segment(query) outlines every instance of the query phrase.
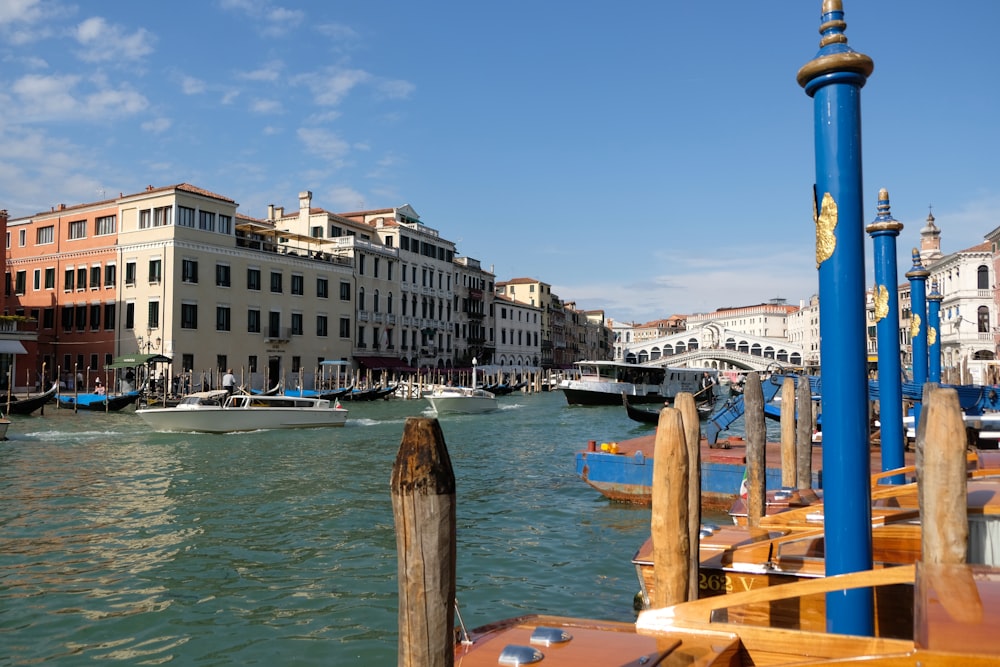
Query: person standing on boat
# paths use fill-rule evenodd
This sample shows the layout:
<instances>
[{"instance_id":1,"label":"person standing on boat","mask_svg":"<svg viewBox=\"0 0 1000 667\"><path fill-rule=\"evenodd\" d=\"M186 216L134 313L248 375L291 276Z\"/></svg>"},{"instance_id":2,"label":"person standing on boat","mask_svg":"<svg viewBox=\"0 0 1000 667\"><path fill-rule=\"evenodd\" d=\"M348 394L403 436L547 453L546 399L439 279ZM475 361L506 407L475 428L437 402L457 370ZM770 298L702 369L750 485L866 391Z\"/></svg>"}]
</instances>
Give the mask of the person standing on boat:
<instances>
[{"instance_id":1,"label":"person standing on boat","mask_svg":"<svg viewBox=\"0 0 1000 667\"><path fill-rule=\"evenodd\" d=\"M714 400L714 391L713 387L716 383L710 374L706 371L703 375L701 382L701 389L699 398L703 401L708 402Z\"/></svg>"},{"instance_id":2,"label":"person standing on boat","mask_svg":"<svg viewBox=\"0 0 1000 667\"><path fill-rule=\"evenodd\" d=\"M106 393L100 378L96 378L95 381L95 388L94 393L98 395L103 395Z\"/></svg>"},{"instance_id":3,"label":"person standing on boat","mask_svg":"<svg viewBox=\"0 0 1000 667\"><path fill-rule=\"evenodd\" d=\"M231 368L228 368L222 379L222 385L229 395L232 395L234 392L236 383L236 379Z\"/></svg>"}]
</instances>

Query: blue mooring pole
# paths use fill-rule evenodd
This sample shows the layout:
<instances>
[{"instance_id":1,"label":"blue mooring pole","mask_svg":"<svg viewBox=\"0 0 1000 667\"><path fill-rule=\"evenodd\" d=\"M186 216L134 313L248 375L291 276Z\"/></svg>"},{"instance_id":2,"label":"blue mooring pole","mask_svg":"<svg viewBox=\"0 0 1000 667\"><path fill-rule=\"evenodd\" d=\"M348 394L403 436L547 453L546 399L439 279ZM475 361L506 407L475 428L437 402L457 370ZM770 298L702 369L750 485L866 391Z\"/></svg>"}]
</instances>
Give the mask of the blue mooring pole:
<instances>
[{"instance_id":1,"label":"blue mooring pole","mask_svg":"<svg viewBox=\"0 0 1000 667\"><path fill-rule=\"evenodd\" d=\"M923 385L928 381L928 342L926 317L927 309L926 284L929 272L923 265L919 252L915 247L911 252L913 264L910 270L905 274L911 285L911 315L910 332L912 355L913 381L922 390Z\"/></svg>"},{"instance_id":2,"label":"blue mooring pole","mask_svg":"<svg viewBox=\"0 0 1000 667\"><path fill-rule=\"evenodd\" d=\"M816 257L819 275L821 358L824 371L822 399L823 431L822 463L825 511L826 575L833 575L865 570L872 568L871 508L866 353L863 331L866 327L861 137L860 91L874 67L870 57L852 50L847 44L842 0L823 0L818 55L798 70L797 81L814 101L814 117L816 180L813 209L816 225ZM873 590L857 589L826 595L827 629L832 633L874 635Z\"/></svg>"},{"instance_id":3,"label":"blue mooring pole","mask_svg":"<svg viewBox=\"0 0 1000 667\"><path fill-rule=\"evenodd\" d=\"M883 187L879 192L876 219L868 225L867 231L873 240L875 285L874 290L874 314L877 330L879 407L882 471L891 470L905 466L905 435L903 427L902 388L899 332L900 326L897 281L896 239L904 225L891 217L888 191ZM897 475L885 480L893 484L903 484L904 476Z\"/></svg>"},{"instance_id":4,"label":"blue mooring pole","mask_svg":"<svg viewBox=\"0 0 1000 667\"><path fill-rule=\"evenodd\" d=\"M934 383L941 383L941 353L940 330L940 310L943 297L938 290L937 281L932 281L931 290L927 297L928 307L928 315L927 332L929 352L928 381Z\"/></svg>"}]
</instances>

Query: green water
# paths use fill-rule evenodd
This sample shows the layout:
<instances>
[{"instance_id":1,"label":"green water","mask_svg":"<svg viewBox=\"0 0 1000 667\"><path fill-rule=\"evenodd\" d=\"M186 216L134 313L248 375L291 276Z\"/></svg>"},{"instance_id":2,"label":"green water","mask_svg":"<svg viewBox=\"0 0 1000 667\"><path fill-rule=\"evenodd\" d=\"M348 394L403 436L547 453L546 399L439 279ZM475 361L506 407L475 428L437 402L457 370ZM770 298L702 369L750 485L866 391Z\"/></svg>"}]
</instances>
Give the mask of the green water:
<instances>
[{"instance_id":1,"label":"green water","mask_svg":"<svg viewBox=\"0 0 1000 667\"><path fill-rule=\"evenodd\" d=\"M127 664L395 664L398 614L395 542L389 479L406 416L425 416L423 400L346 404L351 413L345 428L219 435L150 433L133 413L107 414L48 409L44 417L13 417L8 441L0 443L0 664L90 664L115 661ZM532 612L632 621L637 582L630 558L648 534L649 509L609 503L574 475L574 453L591 440L616 440L651 432L628 419L621 408L569 408L559 392L501 398L501 411L484 415L440 418L457 481L457 588L463 616L469 628L506 617Z\"/></svg>"}]
</instances>

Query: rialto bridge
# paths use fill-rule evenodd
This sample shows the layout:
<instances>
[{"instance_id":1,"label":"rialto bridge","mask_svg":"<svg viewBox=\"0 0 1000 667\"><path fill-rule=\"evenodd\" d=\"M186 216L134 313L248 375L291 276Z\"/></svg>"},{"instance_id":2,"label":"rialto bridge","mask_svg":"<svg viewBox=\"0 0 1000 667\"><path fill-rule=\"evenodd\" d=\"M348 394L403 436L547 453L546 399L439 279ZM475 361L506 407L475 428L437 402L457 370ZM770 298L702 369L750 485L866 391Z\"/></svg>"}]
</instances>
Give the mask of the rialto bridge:
<instances>
[{"instance_id":1,"label":"rialto bridge","mask_svg":"<svg viewBox=\"0 0 1000 667\"><path fill-rule=\"evenodd\" d=\"M696 330L691 330L652 340L632 343L624 348L623 357L625 361L631 363L680 367L707 367L722 370L765 370L776 362L790 366L801 366L804 355L802 348L781 339L751 335L741 332L708 325Z\"/></svg>"}]
</instances>

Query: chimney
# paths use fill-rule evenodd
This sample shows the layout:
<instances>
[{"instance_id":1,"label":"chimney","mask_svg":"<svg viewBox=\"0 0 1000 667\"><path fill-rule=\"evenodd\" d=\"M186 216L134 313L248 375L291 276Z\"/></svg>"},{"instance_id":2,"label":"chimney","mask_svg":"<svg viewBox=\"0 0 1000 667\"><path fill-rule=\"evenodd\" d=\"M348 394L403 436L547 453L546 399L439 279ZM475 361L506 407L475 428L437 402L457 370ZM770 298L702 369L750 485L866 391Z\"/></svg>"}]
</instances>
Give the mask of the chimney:
<instances>
[{"instance_id":1,"label":"chimney","mask_svg":"<svg viewBox=\"0 0 1000 667\"><path fill-rule=\"evenodd\" d=\"M274 218L275 211L275 207L272 203L268 205L267 214L267 219L269 220L273 220Z\"/></svg>"},{"instance_id":2,"label":"chimney","mask_svg":"<svg viewBox=\"0 0 1000 667\"><path fill-rule=\"evenodd\" d=\"M299 193L299 207L300 213L304 210L307 214L311 207L312 191L304 191Z\"/></svg>"}]
</instances>

